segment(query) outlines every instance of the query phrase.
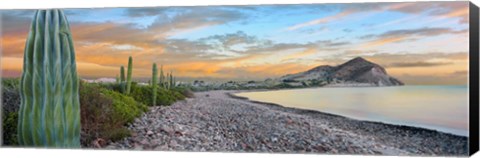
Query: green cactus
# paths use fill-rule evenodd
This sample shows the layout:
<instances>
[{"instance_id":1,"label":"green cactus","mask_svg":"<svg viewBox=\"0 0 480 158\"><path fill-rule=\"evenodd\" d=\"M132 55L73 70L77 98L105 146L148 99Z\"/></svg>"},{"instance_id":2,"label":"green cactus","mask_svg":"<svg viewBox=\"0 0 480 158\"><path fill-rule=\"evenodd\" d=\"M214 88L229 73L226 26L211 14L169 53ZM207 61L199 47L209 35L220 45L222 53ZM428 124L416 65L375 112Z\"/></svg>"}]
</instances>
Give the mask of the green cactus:
<instances>
[{"instance_id":1,"label":"green cactus","mask_svg":"<svg viewBox=\"0 0 480 158\"><path fill-rule=\"evenodd\" d=\"M127 96L129 94L131 90L132 76L132 69L133 65L132 61L132 57L130 55L129 59L128 66L127 76L126 91Z\"/></svg>"},{"instance_id":2,"label":"green cactus","mask_svg":"<svg viewBox=\"0 0 480 158\"><path fill-rule=\"evenodd\" d=\"M125 73L124 66L121 66L120 71L120 85L121 91L122 93L126 93L126 89L125 85L126 87L125 78Z\"/></svg>"},{"instance_id":3,"label":"green cactus","mask_svg":"<svg viewBox=\"0 0 480 158\"><path fill-rule=\"evenodd\" d=\"M173 72L171 72L170 74L170 78L169 82L170 80L170 84L169 88L173 88L175 86L174 83L173 76Z\"/></svg>"},{"instance_id":4,"label":"green cactus","mask_svg":"<svg viewBox=\"0 0 480 158\"><path fill-rule=\"evenodd\" d=\"M153 64L152 73L152 78L151 82L152 88L152 101L153 105L151 106L155 106L156 104L156 98L158 82L157 80L158 72L156 63Z\"/></svg>"},{"instance_id":5,"label":"green cactus","mask_svg":"<svg viewBox=\"0 0 480 158\"><path fill-rule=\"evenodd\" d=\"M20 86L21 103L19 111L18 132L18 138L19 144L23 146L45 147L80 148L80 114L79 91L79 79L77 75L76 66L74 45L70 31L69 24L65 15L61 10L54 9L52 10L37 10L32 21L29 34L27 38L24 53L23 71Z\"/></svg>"},{"instance_id":6,"label":"green cactus","mask_svg":"<svg viewBox=\"0 0 480 158\"><path fill-rule=\"evenodd\" d=\"M167 72L166 76L165 87L166 89L170 89L170 80L169 82L170 77L169 76L171 75Z\"/></svg>"},{"instance_id":7,"label":"green cactus","mask_svg":"<svg viewBox=\"0 0 480 158\"><path fill-rule=\"evenodd\" d=\"M119 84L117 83L120 83L120 79L118 75L116 75L115 82L115 83Z\"/></svg>"},{"instance_id":8,"label":"green cactus","mask_svg":"<svg viewBox=\"0 0 480 158\"><path fill-rule=\"evenodd\" d=\"M121 66L120 71L120 81L123 82L125 81L125 75L124 66Z\"/></svg>"},{"instance_id":9,"label":"green cactus","mask_svg":"<svg viewBox=\"0 0 480 158\"><path fill-rule=\"evenodd\" d=\"M160 78L159 76L160 86L163 88L165 88L165 78L163 70L163 65L161 65L160 72Z\"/></svg>"}]
</instances>

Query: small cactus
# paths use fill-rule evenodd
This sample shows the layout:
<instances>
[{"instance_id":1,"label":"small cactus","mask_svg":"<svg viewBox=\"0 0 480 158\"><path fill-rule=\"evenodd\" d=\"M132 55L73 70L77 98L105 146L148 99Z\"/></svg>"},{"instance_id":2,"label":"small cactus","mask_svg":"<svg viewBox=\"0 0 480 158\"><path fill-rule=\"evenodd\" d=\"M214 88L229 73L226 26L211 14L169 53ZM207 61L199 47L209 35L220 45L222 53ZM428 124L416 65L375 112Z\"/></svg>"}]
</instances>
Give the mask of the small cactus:
<instances>
[{"instance_id":1,"label":"small cactus","mask_svg":"<svg viewBox=\"0 0 480 158\"><path fill-rule=\"evenodd\" d=\"M173 72L171 72L170 75L170 80L169 78L170 84L169 82L170 86L168 87L173 88L175 86L174 83L173 76Z\"/></svg>"},{"instance_id":2,"label":"small cactus","mask_svg":"<svg viewBox=\"0 0 480 158\"><path fill-rule=\"evenodd\" d=\"M157 80L158 72L156 63L153 64L152 73L152 78L151 82L152 90L152 103L153 105L151 106L155 106L156 104L156 100L157 90L158 82Z\"/></svg>"},{"instance_id":3,"label":"small cactus","mask_svg":"<svg viewBox=\"0 0 480 158\"><path fill-rule=\"evenodd\" d=\"M115 82L115 83L119 84L117 83L120 83L120 79L118 75L116 75Z\"/></svg>"},{"instance_id":4,"label":"small cactus","mask_svg":"<svg viewBox=\"0 0 480 158\"><path fill-rule=\"evenodd\" d=\"M126 92L127 96L129 94L131 90L132 76L132 69L133 67L132 58L130 55L129 59L128 66L126 86Z\"/></svg>"},{"instance_id":5,"label":"small cactus","mask_svg":"<svg viewBox=\"0 0 480 158\"><path fill-rule=\"evenodd\" d=\"M125 75L124 66L121 66L120 71L120 81L123 82L125 81Z\"/></svg>"},{"instance_id":6,"label":"small cactus","mask_svg":"<svg viewBox=\"0 0 480 158\"><path fill-rule=\"evenodd\" d=\"M124 66L121 66L120 71L120 85L121 91L122 93L126 93L126 89L125 85L126 87L125 78L125 73Z\"/></svg>"},{"instance_id":7,"label":"small cactus","mask_svg":"<svg viewBox=\"0 0 480 158\"><path fill-rule=\"evenodd\" d=\"M163 65L161 65L160 72L160 78L159 76L160 86L163 88L165 88L165 78L163 70Z\"/></svg>"},{"instance_id":8,"label":"small cactus","mask_svg":"<svg viewBox=\"0 0 480 158\"><path fill-rule=\"evenodd\" d=\"M80 113L79 90L79 79L77 75L74 45L70 31L69 24L65 15L62 10L53 9L51 10L37 10L33 19L28 37L27 38L24 53L23 73L21 78L20 89L21 103L19 111L18 126L18 140L20 145L24 146L47 147L76 148L80 148Z\"/></svg>"},{"instance_id":9,"label":"small cactus","mask_svg":"<svg viewBox=\"0 0 480 158\"><path fill-rule=\"evenodd\" d=\"M175 88L176 84L176 77L173 77L173 85Z\"/></svg>"},{"instance_id":10,"label":"small cactus","mask_svg":"<svg viewBox=\"0 0 480 158\"><path fill-rule=\"evenodd\" d=\"M170 89L170 80L169 82L170 77L169 76L171 75L167 72L166 76L165 87L166 89Z\"/></svg>"}]
</instances>

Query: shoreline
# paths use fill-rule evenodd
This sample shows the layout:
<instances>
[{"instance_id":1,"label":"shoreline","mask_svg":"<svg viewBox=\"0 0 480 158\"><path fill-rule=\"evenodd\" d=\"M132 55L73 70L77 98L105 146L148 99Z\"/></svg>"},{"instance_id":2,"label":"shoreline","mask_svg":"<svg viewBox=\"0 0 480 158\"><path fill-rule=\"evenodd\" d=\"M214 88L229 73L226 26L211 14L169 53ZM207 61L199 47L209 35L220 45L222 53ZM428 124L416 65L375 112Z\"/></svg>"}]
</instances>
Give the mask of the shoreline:
<instances>
[{"instance_id":1,"label":"shoreline","mask_svg":"<svg viewBox=\"0 0 480 158\"><path fill-rule=\"evenodd\" d=\"M361 120L341 115L324 112L316 110L297 108L293 107L289 107L279 104L275 103L252 100L247 97L244 97L235 95L236 93L253 92L265 92L263 91L259 91L251 90L253 91L232 92L225 93L230 97L236 99L244 100L250 102L258 104L262 104L266 106L272 106L280 108L287 109L293 111L297 113L315 115L317 114L322 115L327 115L329 116L358 121L368 123L381 125L388 126L403 128L406 130L413 130L431 132L444 134L458 137L462 137L469 138L469 136L458 135L456 134L439 131L434 129L430 129L422 127L413 126L407 125L403 125L388 123L377 121Z\"/></svg>"},{"instance_id":2,"label":"shoreline","mask_svg":"<svg viewBox=\"0 0 480 158\"><path fill-rule=\"evenodd\" d=\"M285 107L281 105L250 100L244 97L237 96L232 93L246 92L251 90L221 90L217 91L195 92L195 97L180 101L166 107L150 107L148 112L136 119L133 123L128 125L133 136L109 144L105 149L155 150L168 151L198 151L221 152L296 153L368 155L421 155L464 156L468 155L468 138L438 131L414 127L388 124L377 122L361 121L338 115L311 110Z\"/></svg>"}]
</instances>

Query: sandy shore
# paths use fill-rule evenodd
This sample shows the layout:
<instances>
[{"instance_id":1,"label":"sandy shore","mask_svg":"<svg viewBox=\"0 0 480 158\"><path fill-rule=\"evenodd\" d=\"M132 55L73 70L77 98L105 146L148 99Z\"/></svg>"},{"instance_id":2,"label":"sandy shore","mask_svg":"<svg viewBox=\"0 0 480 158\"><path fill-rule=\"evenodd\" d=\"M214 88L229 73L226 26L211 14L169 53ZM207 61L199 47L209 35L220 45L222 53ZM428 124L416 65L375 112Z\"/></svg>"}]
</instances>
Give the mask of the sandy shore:
<instances>
[{"instance_id":1,"label":"sandy shore","mask_svg":"<svg viewBox=\"0 0 480 158\"><path fill-rule=\"evenodd\" d=\"M152 107L149 112L137 119L129 127L133 132L132 136L121 141L111 143L106 149L166 150L181 151L251 152L278 152L301 153L352 154L408 155L459 155L466 156L468 152L468 138L439 132L426 129L355 120L340 116L309 110L289 108L274 104L251 101L245 98L229 95L239 91L210 91L195 93L195 98L189 98L184 101L180 101L168 107Z\"/></svg>"}]
</instances>

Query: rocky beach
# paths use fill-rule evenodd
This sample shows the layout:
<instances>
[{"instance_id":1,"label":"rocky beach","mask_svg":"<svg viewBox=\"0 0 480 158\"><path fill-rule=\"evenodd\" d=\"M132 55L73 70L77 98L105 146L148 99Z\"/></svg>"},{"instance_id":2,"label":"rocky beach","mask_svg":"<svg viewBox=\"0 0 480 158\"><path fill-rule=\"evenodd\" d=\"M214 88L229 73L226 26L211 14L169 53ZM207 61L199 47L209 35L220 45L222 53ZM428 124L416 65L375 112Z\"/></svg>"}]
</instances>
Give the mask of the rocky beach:
<instances>
[{"instance_id":1,"label":"rocky beach","mask_svg":"<svg viewBox=\"0 0 480 158\"><path fill-rule=\"evenodd\" d=\"M209 91L195 93L195 97L180 101L166 107L162 106L150 107L149 111L144 114L127 127L132 131L132 136L116 142L111 142L103 148L109 149L180 151L242 152L308 153L323 154L349 154L400 155L468 155L468 137L454 135L421 128L393 125L375 122L361 121L344 117L316 111L284 107L280 105L258 102L235 96L238 91Z\"/></svg>"}]
</instances>

